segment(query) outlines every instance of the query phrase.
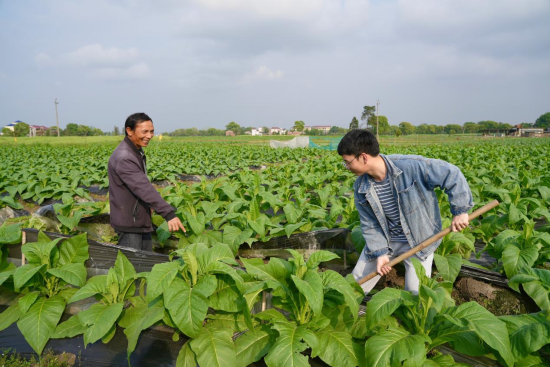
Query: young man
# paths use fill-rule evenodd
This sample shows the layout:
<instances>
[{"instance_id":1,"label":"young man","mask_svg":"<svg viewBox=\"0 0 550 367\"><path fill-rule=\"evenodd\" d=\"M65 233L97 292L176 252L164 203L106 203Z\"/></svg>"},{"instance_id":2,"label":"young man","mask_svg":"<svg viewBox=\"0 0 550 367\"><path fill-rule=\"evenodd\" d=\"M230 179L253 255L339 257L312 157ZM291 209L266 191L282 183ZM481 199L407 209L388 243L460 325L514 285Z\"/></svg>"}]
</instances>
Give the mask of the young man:
<instances>
[{"instance_id":1,"label":"young man","mask_svg":"<svg viewBox=\"0 0 550 367\"><path fill-rule=\"evenodd\" d=\"M180 220L175 214L175 209L164 200L150 182L147 176L146 159L143 149L154 136L154 127L151 118L144 113L135 113L127 118L125 125L125 138L112 153L108 165L110 209L110 223L117 233L119 240L117 244L141 250L152 251L152 245L151 234L153 230L151 216L153 210L163 217L167 222L170 231L185 230Z\"/></svg>"},{"instance_id":2,"label":"young man","mask_svg":"<svg viewBox=\"0 0 550 367\"><path fill-rule=\"evenodd\" d=\"M387 275L392 268L387 265L391 259L400 255L442 230L441 218L437 199L434 189L438 187L445 190L448 195L452 214L452 231L460 231L469 225L468 212L473 206L472 194L465 178L457 167L444 161L413 155L384 155L379 153L379 145L374 134L370 130L355 129L347 133L338 145L338 154L342 156L344 166L357 176L354 186L355 204L358 211L362 230L366 244L352 273L357 281L375 270L379 275L361 285L366 295L371 291L382 275ZM441 242L441 239L415 255L419 259L426 270L426 275L431 276L433 254ZM418 294L419 284L411 259L404 260L406 270L405 289Z\"/></svg>"}]
</instances>

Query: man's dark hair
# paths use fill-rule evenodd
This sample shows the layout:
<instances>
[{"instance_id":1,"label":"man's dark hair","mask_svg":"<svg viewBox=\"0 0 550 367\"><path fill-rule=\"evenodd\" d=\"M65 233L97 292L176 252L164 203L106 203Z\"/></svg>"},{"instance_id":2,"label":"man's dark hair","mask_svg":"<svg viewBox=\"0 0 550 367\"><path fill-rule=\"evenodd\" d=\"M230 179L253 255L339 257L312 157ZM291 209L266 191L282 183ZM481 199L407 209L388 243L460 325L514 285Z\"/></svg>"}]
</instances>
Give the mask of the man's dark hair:
<instances>
[{"instance_id":1,"label":"man's dark hair","mask_svg":"<svg viewBox=\"0 0 550 367\"><path fill-rule=\"evenodd\" d=\"M128 135L126 128L130 128L133 132L134 131L137 124L147 121L151 121L152 123L152 120L147 114L143 113L135 113L131 115L126 119L124 130L126 135Z\"/></svg>"},{"instance_id":2,"label":"man's dark hair","mask_svg":"<svg viewBox=\"0 0 550 367\"><path fill-rule=\"evenodd\" d=\"M340 156L347 155L357 156L364 152L374 157L378 156L380 152L379 148L379 144L373 132L367 129L355 129L350 131L343 137L338 146L337 151Z\"/></svg>"}]
</instances>

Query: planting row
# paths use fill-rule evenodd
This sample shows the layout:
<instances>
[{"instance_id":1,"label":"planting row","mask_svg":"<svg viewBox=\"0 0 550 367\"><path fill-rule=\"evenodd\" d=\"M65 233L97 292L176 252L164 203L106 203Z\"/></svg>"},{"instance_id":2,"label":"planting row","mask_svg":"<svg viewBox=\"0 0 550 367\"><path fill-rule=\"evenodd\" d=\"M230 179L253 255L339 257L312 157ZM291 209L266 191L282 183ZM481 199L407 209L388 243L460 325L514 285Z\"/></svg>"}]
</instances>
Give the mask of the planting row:
<instances>
[{"instance_id":1,"label":"planting row","mask_svg":"<svg viewBox=\"0 0 550 367\"><path fill-rule=\"evenodd\" d=\"M141 331L155 325L164 325L188 339L179 352L177 366L246 366L262 358L268 366L307 366L309 358L317 356L331 366L384 366L405 363L412 366L444 366L457 365L451 356L439 354L437 347L445 343L461 353L475 356L490 355L504 365L544 365L544 355L539 354L550 341L550 320L546 311L530 315L496 317L477 303L471 302L457 306L451 297L452 283L439 277L427 278L419 262L414 264L421 283L419 295L389 288L378 293L367 303L366 314L362 316L357 312L364 293L351 276L345 278L331 270L320 271L319 264L337 257L330 252L317 251L306 260L298 253L289 249L292 256L289 261L274 257L267 263L259 259L235 261L234 253L228 245L196 243L175 251L171 261L155 265L150 272L138 273L120 251L114 265L106 274L86 279L85 261L88 257L88 245L84 234L63 241L51 240L40 232L38 242L22 245L28 263L17 267L3 261L0 267L0 282L3 293L15 294L15 301L1 314L0 331L15 322L28 343L39 355L50 338L84 337L84 343L109 342L118 326L123 328L128 340L128 358L134 350ZM21 233L16 226L2 226L0 230L1 249L4 255L7 246L21 241ZM59 322L67 304L92 299L89 307L63 322ZM254 314L250 310L268 292L274 307Z\"/></svg>"}]
</instances>

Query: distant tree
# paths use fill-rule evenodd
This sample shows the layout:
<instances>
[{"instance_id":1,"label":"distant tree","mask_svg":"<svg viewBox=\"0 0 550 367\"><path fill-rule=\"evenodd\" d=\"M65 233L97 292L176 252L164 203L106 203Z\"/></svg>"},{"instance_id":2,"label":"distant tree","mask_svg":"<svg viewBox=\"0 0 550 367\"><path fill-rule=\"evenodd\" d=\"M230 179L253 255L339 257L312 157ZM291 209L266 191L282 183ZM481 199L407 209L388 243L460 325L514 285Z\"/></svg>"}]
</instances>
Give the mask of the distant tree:
<instances>
[{"instance_id":1,"label":"distant tree","mask_svg":"<svg viewBox=\"0 0 550 367\"><path fill-rule=\"evenodd\" d=\"M14 136L14 132L10 129L6 127L2 128L2 135L5 136Z\"/></svg>"},{"instance_id":2,"label":"distant tree","mask_svg":"<svg viewBox=\"0 0 550 367\"><path fill-rule=\"evenodd\" d=\"M211 128L210 127L207 131L207 135L210 136L221 136L225 135L224 131L219 129Z\"/></svg>"},{"instance_id":3,"label":"distant tree","mask_svg":"<svg viewBox=\"0 0 550 367\"><path fill-rule=\"evenodd\" d=\"M425 124L420 124L420 125L416 127L416 133L419 134L431 134L435 132L435 130L431 132L430 125L423 123Z\"/></svg>"},{"instance_id":4,"label":"distant tree","mask_svg":"<svg viewBox=\"0 0 550 367\"><path fill-rule=\"evenodd\" d=\"M26 136L29 134L30 130L29 125L23 122L19 122L14 126L14 130L15 136L19 137Z\"/></svg>"},{"instance_id":5,"label":"distant tree","mask_svg":"<svg viewBox=\"0 0 550 367\"><path fill-rule=\"evenodd\" d=\"M358 129L359 125L359 123L356 117L353 117L353 118L350 123L349 128L349 130Z\"/></svg>"},{"instance_id":6,"label":"distant tree","mask_svg":"<svg viewBox=\"0 0 550 367\"><path fill-rule=\"evenodd\" d=\"M396 137L400 137L402 134L402 130L398 128L395 130L395 135Z\"/></svg>"},{"instance_id":7,"label":"distant tree","mask_svg":"<svg viewBox=\"0 0 550 367\"><path fill-rule=\"evenodd\" d=\"M68 123L64 131L63 130L63 135L68 136L77 136L78 134L78 125L74 123Z\"/></svg>"},{"instance_id":8,"label":"distant tree","mask_svg":"<svg viewBox=\"0 0 550 367\"><path fill-rule=\"evenodd\" d=\"M441 125L429 125L433 127L435 135L436 134L443 134L445 131L445 126Z\"/></svg>"},{"instance_id":9,"label":"distant tree","mask_svg":"<svg viewBox=\"0 0 550 367\"><path fill-rule=\"evenodd\" d=\"M535 127L533 123L522 122L520 125L523 127L521 128L530 128Z\"/></svg>"},{"instance_id":10,"label":"distant tree","mask_svg":"<svg viewBox=\"0 0 550 367\"><path fill-rule=\"evenodd\" d=\"M478 124L480 130L497 129L499 128L499 123L495 121L487 120L483 121L480 121L476 124Z\"/></svg>"},{"instance_id":11,"label":"distant tree","mask_svg":"<svg viewBox=\"0 0 550 367\"><path fill-rule=\"evenodd\" d=\"M113 135L116 136L120 135L120 131L118 126L115 126L113 131Z\"/></svg>"},{"instance_id":12,"label":"distant tree","mask_svg":"<svg viewBox=\"0 0 550 367\"><path fill-rule=\"evenodd\" d=\"M270 130L269 128L264 126L262 129L262 133L265 134L269 134Z\"/></svg>"},{"instance_id":13,"label":"distant tree","mask_svg":"<svg viewBox=\"0 0 550 367\"><path fill-rule=\"evenodd\" d=\"M93 127L91 129L91 135L94 136L103 136L104 134L104 133L101 129Z\"/></svg>"},{"instance_id":14,"label":"distant tree","mask_svg":"<svg viewBox=\"0 0 550 367\"><path fill-rule=\"evenodd\" d=\"M456 124L449 124L444 127L444 131L449 134L456 134L461 132L462 131L462 127L460 125Z\"/></svg>"},{"instance_id":15,"label":"distant tree","mask_svg":"<svg viewBox=\"0 0 550 367\"><path fill-rule=\"evenodd\" d=\"M376 106L364 106L364 109L361 116L361 120L367 123L367 128L369 123L370 125L372 121L372 117L375 117ZM372 130L375 131L375 128ZM376 122L376 120L373 121Z\"/></svg>"},{"instance_id":16,"label":"distant tree","mask_svg":"<svg viewBox=\"0 0 550 367\"><path fill-rule=\"evenodd\" d=\"M508 130L512 128L513 126L511 124L499 122L498 124L498 128L500 129L504 129Z\"/></svg>"},{"instance_id":17,"label":"distant tree","mask_svg":"<svg viewBox=\"0 0 550 367\"><path fill-rule=\"evenodd\" d=\"M385 134L390 133L390 126L388 120L386 116L380 115L378 119L379 119L378 123L379 129L379 134ZM375 134L377 133L377 129L376 116L371 116L371 120L374 120L368 123L370 125L372 130Z\"/></svg>"},{"instance_id":18,"label":"distant tree","mask_svg":"<svg viewBox=\"0 0 550 367\"><path fill-rule=\"evenodd\" d=\"M329 129L329 134L336 135L341 135L346 133L347 132L345 128L343 128L336 126L332 126L330 130Z\"/></svg>"},{"instance_id":19,"label":"distant tree","mask_svg":"<svg viewBox=\"0 0 550 367\"><path fill-rule=\"evenodd\" d=\"M304 121L300 120L296 121L295 122L293 128L293 129L297 131L302 132L304 129L305 124Z\"/></svg>"},{"instance_id":20,"label":"distant tree","mask_svg":"<svg viewBox=\"0 0 550 367\"><path fill-rule=\"evenodd\" d=\"M401 122L399 125L400 131L401 131L403 135L410 135L415 133L416 129L416 127L410 123L408 122Z\"/></svg>"},{"instance_id":21,"label":"distant tree","mask_svg":"<svg viewBox=\"0 0 550 367\"><path fill-rule=\"evenodd\" d=\"M538 128L545 128L545 129L550 127L550 112L547 112L539 117L535 122L535 124L534 126Z\"/></svg>"},{"instance_id":22,"label":"distant tree","mask_svg":"<svg viewBox=\"0 0 550 367\"><path fill-rule=\"evenodd\" d=\"M226 125L226 130L230 130L234 132L237 135L241 130L241 126L235 122L232 121Z\"/></svg>"},{"instance_id":23,"label":"distant tree","mask_svg":"<svg viewBox=\"0 0 550 367\"><path fill-rule=\"evenodd\" d=\"M479 130L479 125L473 122L466 122L465 124L464 122L462 129L463 133L477 133Z\"/></svg>"},{"instance_id":24,"label":"distant tree","mask_svg":"<svg viewBox=\"0 0 550 367\"><path fill-rule=\"evenodd\" d=\"M82 125L78 125L77 134L79 136L90 136L91 134L91 128L88 126Z\"/></svg>"}]
</instances>

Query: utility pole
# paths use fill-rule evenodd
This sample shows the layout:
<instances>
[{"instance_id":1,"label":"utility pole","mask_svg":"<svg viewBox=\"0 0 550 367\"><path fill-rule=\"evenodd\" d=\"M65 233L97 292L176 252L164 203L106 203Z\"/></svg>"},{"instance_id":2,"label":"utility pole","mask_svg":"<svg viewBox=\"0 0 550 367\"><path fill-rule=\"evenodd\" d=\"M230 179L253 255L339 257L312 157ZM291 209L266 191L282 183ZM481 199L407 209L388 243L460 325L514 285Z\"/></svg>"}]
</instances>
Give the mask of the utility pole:
<instances>
[{"instance_id":1,"label":"utility pole","mask_svg":"<svg viewBox=\"0 0 550 367\"><path fill-rule=\"evenodd\" d=\"M377 102L377 128L376 132L377 136L377 140L379 140L379 105L380 103L378 99Z\"/></svg>"},{"instance_id":2,"label":"utility pole","mask_svg":"<svg viewBox=\"0 0 550 367\"><path fill-rule=\"evenodd\" d=\"M57 130L57 134L59 138L60 135L59 124L58 120L58 116L57 105L60 103L56 100L58 99L56 97L54 102L55 104L56 116Z\"/></svg>"}]
</instances>

